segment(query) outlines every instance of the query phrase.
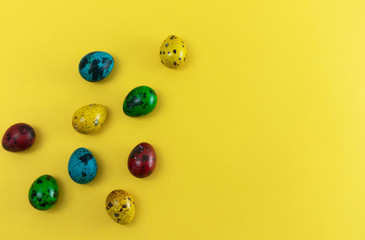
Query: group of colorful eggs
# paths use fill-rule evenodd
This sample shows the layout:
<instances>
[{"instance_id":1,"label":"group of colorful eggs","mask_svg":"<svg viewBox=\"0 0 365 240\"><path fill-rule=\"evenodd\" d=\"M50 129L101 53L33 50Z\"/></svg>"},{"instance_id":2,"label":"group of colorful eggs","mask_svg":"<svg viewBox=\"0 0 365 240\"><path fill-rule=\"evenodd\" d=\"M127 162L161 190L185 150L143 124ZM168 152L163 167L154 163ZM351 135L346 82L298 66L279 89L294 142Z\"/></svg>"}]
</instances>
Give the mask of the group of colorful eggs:
<instances>
[{"instance_id":1,"label":"group of colorful eggs","mask_svg":"<svg viewBox=\"0 0 365 240\"><path fill-rule=\"evenodd\" d=\"M33 207L39 210L47 210L54 206L58 200L59 190L56 180L51 175L42 175L36 179L30 187L28 197L30 202ZM81 184L86 184L92 181L96 176L98 167L97 162L92 153L87 148L78 148L72 154L68 163L68 170L70 178L75 182ZM86 80L90 82L97 82L107 77L113 69L114 63L113 57L109 53L97 51L89 53L82 58L79 65L79 71L81 76ZM154 90L147 86L139 86L130 91L126 97L123 104L123 110L126 115L132 117L136 117L145 115L153 111L157 103L157 96ZM133 220L135 212L135 204L130 194L123 190L114 190L107 196L105 204L106 210L110 217L119 224L128 224ZM76 111L72 119L73 128L78 132L84 134L90 134L96 132L103 124L107 115L107 111L105 107L99 104L91 104L82 107ZM156 154L153 147L148 143L144 142L137 145L130 153L127 166L131 174L137 177L142 178L149 176L154 171L156 164ZM5 150L12 152L18 152L23 151L29 148L34 144L36 136L34 129L30 125L23 123L17 123L9 128L5 133L2 140L2 145ZM170 35L163 42L160 48L160 58L162 63L169 68L177 68L183 65L186 60L186 49L182 40L175 35Z\"/></svg>"}]
</instances>

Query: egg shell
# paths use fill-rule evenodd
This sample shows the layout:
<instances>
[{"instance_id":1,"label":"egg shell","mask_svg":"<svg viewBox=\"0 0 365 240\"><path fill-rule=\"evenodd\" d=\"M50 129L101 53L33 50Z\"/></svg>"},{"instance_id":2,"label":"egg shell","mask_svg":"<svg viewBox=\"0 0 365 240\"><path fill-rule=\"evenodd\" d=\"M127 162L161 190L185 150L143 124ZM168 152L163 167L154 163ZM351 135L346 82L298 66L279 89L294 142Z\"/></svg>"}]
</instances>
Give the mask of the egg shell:
<instances>
[{"instance_id":1,"label":"egg shell","mask_svg":"<svg viewBox=\"0 0 365 240\"><path fill-rule=\"evenodd\" d=\"M8 128L4 135L3 134L2 144L3 148L8 151L13 152L18 152L23 151L28 149L34 144L36 136L35 133L34 129L29 125L24 123L17 123Z\"/></svg>"},{"instance_id":2,"label":"egg shell","mask_svg":"<svg viewBox=\"0 0 365 240\"><path fill-rule=\"evenodd\" d=\"M97 51L89 53L82 58L79 64L79 72L82 77L86 80L90 82L97 82L102 80L108 76L112 70L114 65L114 60L112 56L108 53L100 51Z\"/></svg>"},{"instance_id":3,"label":"egg shell","mask_svg":"<svg viewBox=\"0 0 365 240\"><path fill-rule=\"evenodd\" d=\"M129 193L123 190L114 190L107 196L105 204L106 210L109 216L116 222L123 225L129 224L133 219L135 214L135 205L133 200Z\"/></svg>"},{"instance_id":4,"label":"egg shell","mask_svg":"<svg viewBox=\"0 0 365 240\"><path fill-rule=\"evenodd\" d=\"M154 148L148 143L144 142L139 144L131 151L131 152L128 159L128 168L131 174L135 176L135 177L142 178L149 176L154 170L156 166L156 154Z\"/></svg>"},{"instance_id":5,"label":"egg shell","mask_svg":"<svg viewBox=\"0 0 365 240\"><path fill-rule=\"evenodd\" d=\"M146 115L153 111L157 103L157 96L154 90L151 88L147 86L139 86L130 91L126 97L123 104L123 109L124 113L128 116L135 117Z\"/></svg>"},{"instance_id":6,"label":"egg shell","mask_svg":"<svg viewBox=\"0 0 365 240\"><path fill-rule=\"evenodd\" d=\"M84 134L88 134L93 133L99 130L103 124L105 120L107 115L107 111L105 107L103 105L97 104L91 104L82 107L75 112L72 119L72 124L75 130L80 133Z\"/></svg>"},{"instance_id":7,"label":"egg shell","mask_svg":"<svg viewBox=\"0 0 365 240\"><path fill-rule=\"evenodd\" d=\"M55 205L58 199L59 193L59 188L56 181L52 176L48 175L42 175L34 181L29 190L29 192L28 196L30 204L36 209L41 210L45 210L49 209Z\"/></svg>"},{"instance_id":8,"label":"egg shell","mask_svg":"<svg viewBox=\"0 0 365 240\"><path fill-rule=\"evenodd\" d=\"M175 35L170 35L163 41L160 47L160 59L161 61L166 67L175 69L181 67L185 62L187 57L187 53L184 41L179 37Z\"/></svg>"},{"instance_id":9,"label":"egg shell","mask_svg":"<svg viewBox=\"0 0 365 240\"><path fill-rule=\"evenodd\" d=\"M77 148L72 154L69 160L68 167L69 177L70 175L71 179L77 183L81 184L85 184L91 182L95 177L97 173L98 168L96 160L93 155L88 149L84 148Z\"/></svg>"}]
</instances>

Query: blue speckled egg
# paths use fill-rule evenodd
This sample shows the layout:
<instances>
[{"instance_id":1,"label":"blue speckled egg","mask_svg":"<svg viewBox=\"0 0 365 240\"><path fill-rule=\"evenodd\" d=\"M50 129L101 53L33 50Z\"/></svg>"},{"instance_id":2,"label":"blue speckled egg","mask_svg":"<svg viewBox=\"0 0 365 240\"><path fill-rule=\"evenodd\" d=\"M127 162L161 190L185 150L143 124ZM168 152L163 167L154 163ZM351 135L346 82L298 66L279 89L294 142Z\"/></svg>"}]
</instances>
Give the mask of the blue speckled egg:
<instances>
[{"instance_id":1,"label":"blue speckled egg","mask_svg":"<svg viewBox=\"0 0 365 240\"><path fill-rule=\"evenodd\" d=\"M98 166L96 160L91 152L85 148L79 148L74 151L69 160L68 167L68 171L71 178L71 179L77 183L84 184L91 182L95 177L97 173Z\"/></svg>"},{"instance_id":2,"label":"blue speckled egg","mask_svg":"<svg viewBox=\"0 0 365 240\"><path fill-rule=\"evenodd\" d=\"M108 76L112 70L114 65L114 60L112 56L108 53L100 51L97 51L89 53L82 58L79 64L79 71L81 76L86 80L90 82L96 82L100 81Z\"/></svg>"}]
</instances>

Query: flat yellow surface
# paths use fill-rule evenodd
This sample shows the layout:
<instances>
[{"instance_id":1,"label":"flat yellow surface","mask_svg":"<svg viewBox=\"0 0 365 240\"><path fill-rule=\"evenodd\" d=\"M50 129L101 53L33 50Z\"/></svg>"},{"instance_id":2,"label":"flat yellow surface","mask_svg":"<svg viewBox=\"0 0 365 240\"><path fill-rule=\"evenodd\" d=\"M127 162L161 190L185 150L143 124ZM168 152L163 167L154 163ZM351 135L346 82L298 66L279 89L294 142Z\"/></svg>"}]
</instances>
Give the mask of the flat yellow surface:
<instances>
[{"instance_id":1,"label":"flat yellow surface","mask_svg":"<svg viewBox=\"0 0 365 240\"><path fill-rule=\"evenodd\" d=\"M0 148L0 213L0 239L145 239L236 239L261 240L365 240L365 2L361 0L310 0L304 1L282 0L168 1L164 0L54 1L26 1L0 0L0 100L1 106L0 133L16 122L25 122L35 127L37 138L35 145L25 153L10 153ZM49 211L37 211L29 204L27 195L31 183L41 174L50 174L56 178L60 186L60 201ZM115 58L115 67L110 76L100 83L88 83L78 73L79 60L87 53L96 50L108 51ZM81 135L71 127L71 117L78 108L89 103L98 103L107 106L109 114L104 127L96 135ZM85 147L93 152L99 164L99 173L92 183L85 185L75 184L68 175L67 166L70 155L77 147ZM129 118L122 112L122 102L129 91L140 84L154 88L158 96L158 105L150 115L142 118ZM114 189L123 189L131 193L136 203L136 217L129 226L115 224L107 215L104 204L107 194ZM158 161L155 172L149 178L137 179L131 175L126 166L129 153L135 145L143 141L150 142L156 149ZM188 53L187 63L182 70L171 70L162 65L159 59L159 44L170 34L177 34L185 41Z\"/></svg>"}]
</instances>

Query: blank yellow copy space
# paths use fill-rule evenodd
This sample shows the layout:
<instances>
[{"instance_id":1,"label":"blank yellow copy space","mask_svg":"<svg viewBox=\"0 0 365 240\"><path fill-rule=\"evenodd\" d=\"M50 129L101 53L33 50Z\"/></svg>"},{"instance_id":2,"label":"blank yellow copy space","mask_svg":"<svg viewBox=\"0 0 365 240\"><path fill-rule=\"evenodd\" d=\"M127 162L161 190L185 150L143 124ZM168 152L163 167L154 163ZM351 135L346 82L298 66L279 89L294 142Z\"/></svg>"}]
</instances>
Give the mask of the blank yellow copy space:
<instances>
[{"instance_id":1,"label":"blank yellow copy space","mask_svg":"<svg viewBox=\"0 0 365 240\"><path fill-rule=\"evenodd\" d=\"M166 1L157 0L111 1L22 1L2 0L0 4L0 100L1 106L0 133L4 133L9 126L18 122L25 122L33 126L37 134L36 144L28 151L21 153L0 152L0 209L0 239L206 239L289 240L359 240L365 238L365 70L365 2L361 0L337 1L324 0L292 1L288 0ZM55 177L60 187L60 201L49 211L37 211L30 206L27 196L31 182L44 173ZM114 71L101 83L88 83L78 73L78 63L86 53L97 50L109 52L115 59ZM91 102L106 105L109 115L102 129L94 135L81 135L71 127L71 117L78 108ZM95 156L99 165L98 175L92 183L85 185L75 184L68 175L67 164L72 152L79 147L87 147ZM158 95L157 108L144 118L130 118L123 114L122 101L129 91L138 85L149 85ZM129 226L118 225L109 218L104 207L105 197L115 188L130 192L136 202L136 217ZM127 158L134 146L143 141L150 142L155 148L158 160L155 172L149 178L137 179L127 170ZM159 59L159 45L169 34L176 34L185 41L188 53L187 64L181 70L171 70L162 65Z\"/></svg>"}]
</instances>

